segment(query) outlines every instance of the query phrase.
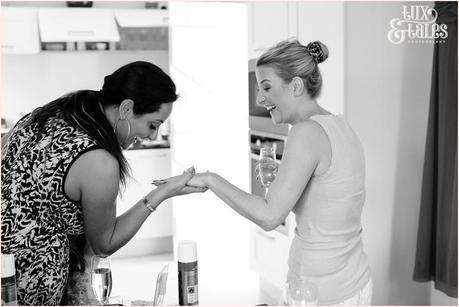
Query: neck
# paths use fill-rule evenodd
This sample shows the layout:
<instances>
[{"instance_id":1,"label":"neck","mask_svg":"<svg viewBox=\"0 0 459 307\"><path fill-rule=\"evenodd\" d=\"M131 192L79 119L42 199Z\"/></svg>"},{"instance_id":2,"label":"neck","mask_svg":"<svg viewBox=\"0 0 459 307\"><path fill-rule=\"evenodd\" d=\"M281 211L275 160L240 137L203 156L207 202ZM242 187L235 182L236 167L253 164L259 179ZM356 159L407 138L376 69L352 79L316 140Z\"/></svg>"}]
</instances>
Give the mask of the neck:
<instances>
[{"instance_id":1,"label":"neck","mask_svg":"<svg viewBox=\"0 0 459 307\"><path fill-rule=\"evenodd\" d=\"M100 106L102 111L105 116L109 122L113 129L115 126L115 124L118 119L118 108L113 106L109 106L105 107L101 105Z\"/></svg>"},{"instance_id":2,"label":"neck","mask_svg":"<svg viewBox=\"0 0 459 307\"><path fill-rule=\"evenodd\" d=\"M297 108L294 113L293 119L291 123L293 125L297 124L296 123L304 121L315 115L327 115L332 114L318 105L316 100L314 99L304 98L303 100L298 102L297 104Z\"/></svg>"}]
</instances>

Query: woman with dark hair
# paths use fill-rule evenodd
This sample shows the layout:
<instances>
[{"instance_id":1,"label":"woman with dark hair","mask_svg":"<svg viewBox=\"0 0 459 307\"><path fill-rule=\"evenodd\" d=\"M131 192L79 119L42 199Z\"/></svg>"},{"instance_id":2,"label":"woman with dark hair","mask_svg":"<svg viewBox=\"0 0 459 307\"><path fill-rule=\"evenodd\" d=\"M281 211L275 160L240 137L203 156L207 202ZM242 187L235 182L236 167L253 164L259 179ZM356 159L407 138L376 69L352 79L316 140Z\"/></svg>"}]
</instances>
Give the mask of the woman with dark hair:
<instances>
[{"instance_id":1,"label":"woman with dark hair","mask_svg":"<svg viewBox=\"0 0 459 307\"><path fill-rule=\"evenodd\" d=\"M173 102L177 99L176 88L171 78L158 67L148 62L135 62L123 66L105 78L103 88L99 91L84 90L68 94L37 109L24 117L15 125L2 148L1 180L2 214L1 253L15 255L18 298L19 305L56 305L60 303L68 279L70 250L74 251L71 256L81 260L85 239L68 240L85 234L88 249L97 254L112 254L128 242L147 218L166 199L178 195L205 191L205 188L194 188L185 186L194 174L194 169L190 168L175 180L148 193L121 216L116 217L116 200L120 186L124 185L129 168L122 152L138 138L156 138L158 127L170 116Z\"/></svg>"},{"instance_id":2,"label":"woman with dark hair","mask_svg":"<svg viewBox=\"0 0 459 307\"><path fill-rule=\"evenodd\" d=\"M256 76L259 87L257 102L265 106L275 124L290 124L291 128L276 178L271 184L266 197L249 194L236 187L217 174L211 172L194 175L187 185L209 188L235 211L267 231L275 229L293 212L296 218L296 228L289 252L287 283L300 284L304 281L312 282L318 289L318 304L323 305L339 304L352 305L367 305L371 303L372 289L371 274L361 238L361 214L365 199L365 165L363 149L357 135L343 116L332 114L317 103L322 86L322 76L318 66L328 58L328 48L318 40L305 46L295 40L281 42L267 51L256 61ZM159 186L167 180L157 182Z\"/></svg>"}]
</instances>

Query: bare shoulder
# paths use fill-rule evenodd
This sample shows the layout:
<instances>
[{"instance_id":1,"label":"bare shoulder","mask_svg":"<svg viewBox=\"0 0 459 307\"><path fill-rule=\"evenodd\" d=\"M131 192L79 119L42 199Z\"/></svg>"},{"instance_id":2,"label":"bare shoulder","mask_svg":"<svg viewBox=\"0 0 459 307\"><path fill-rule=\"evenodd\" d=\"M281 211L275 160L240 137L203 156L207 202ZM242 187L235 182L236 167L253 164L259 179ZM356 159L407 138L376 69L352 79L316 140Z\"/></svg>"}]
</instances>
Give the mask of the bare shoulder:
<instances>
[{"instance_id":1,"label":"bare shoulder","mask_svg":"<svg viewBox=\"0 0 459 307\"><path fill-rule=\"evenodd\" d=\"M103 149L95 149L84 153L78 157L69 170L65 185L66 192L73 200L79 200L83 192L94 189L97 190L103 189L111 194L118 192L119 180L119 167L117 159L107 151Z\"/></svg>"},{"instance_id":2,"label":"bare shoulder","mask_svg":"<svg viewBox=\"0 0 459 307\"><path fill-rule=\"evenodd\" d=\"M314 172L316 174L321 174L327 169L330 164L331 158L331 145L327 134L320 124L312 120L308 120L295 124L290 130L286 146L292 148L292 151L301 154L302 160L305 156L316 165Z\"/></svg>"},{"instance_id":3,"label":"bare shoulder","mask_svg":"<svg viewBox=\"0 0 459 307\"><path fill-rule=\"evenodd\" d=\"M312 120L306 120L293 125L289 134L289 139L298 139L302 140L318 142L322 141L327 140L327 136L323 128L316 122Z\"/></svg>"},{"instance_id":4,"label":"bare shoulder","mask_svg":"<svg viewBox=\"0 0 459 307\"><path fill-rule=\"evenodd\" d=\"M119 172L119 167L118 162L114 156L104 149L96 149L83 153L78 159L75 163L79 164L81 168L87 170L88 172L103 175L111 175Z\"/></svg>"},{"instance_id":5,"label":"bare shoulder","mask_svg":"<svg viewBox=\"0 0 459 307\"><path fill-rule=\"evenodd\" d=\"M293 126L290 130L287 143L291 143L292 146L303 152L308 152L309 155L315 156L318 160L322 160L323 156L329 156L331 151L328 136L325 131L320 124L315 121L311 120L307 120L298 123Z\"/></svg>"}]
</instances>

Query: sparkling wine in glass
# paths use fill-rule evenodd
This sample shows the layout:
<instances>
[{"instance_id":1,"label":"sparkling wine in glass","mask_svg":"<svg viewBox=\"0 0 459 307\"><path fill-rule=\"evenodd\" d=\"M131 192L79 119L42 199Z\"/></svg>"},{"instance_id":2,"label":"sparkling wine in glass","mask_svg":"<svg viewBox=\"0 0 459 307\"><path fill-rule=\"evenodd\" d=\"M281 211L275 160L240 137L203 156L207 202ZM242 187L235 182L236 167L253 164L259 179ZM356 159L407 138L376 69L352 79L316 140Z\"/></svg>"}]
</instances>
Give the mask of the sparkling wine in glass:
<instances>
[{"instance_id":1,"label":"sparkling wine in glass","mask_svg":"<svg viewBox=\"0 0 459 307\"><path fill-rule=\"evenodd\" d=\"M284 305L291 306L318 306L318 291L317 286L313 283L307 280L294 279L288 281L285 286L284 293Z\"/></svg>"},{"instance_id":2,"label":"sparkling wine in glass","mask_svg":"<svg viewBox=\"0 0 459 307\"><path fill-rule=\"evenodd\" d=\"M262 184L265 188L269 188L270 184L274 181L277 173L278 165L276 161L275 149L272 147L264 147L260 149L259 166L259 177Z\"/></svg>"},{"instance_id":3,"label":"sparkling wine in glass","mask_svg":"<svg viewBox=\"0 0 459 307\"><path fill-rule=\"evenodd\" d=\"M94 294L97 299L102 306L108 303L108 299L110 295L112 288L112 276L109 256L103 255L94 255L91 260L91 283Z\"/></svg>"}]
</instances>

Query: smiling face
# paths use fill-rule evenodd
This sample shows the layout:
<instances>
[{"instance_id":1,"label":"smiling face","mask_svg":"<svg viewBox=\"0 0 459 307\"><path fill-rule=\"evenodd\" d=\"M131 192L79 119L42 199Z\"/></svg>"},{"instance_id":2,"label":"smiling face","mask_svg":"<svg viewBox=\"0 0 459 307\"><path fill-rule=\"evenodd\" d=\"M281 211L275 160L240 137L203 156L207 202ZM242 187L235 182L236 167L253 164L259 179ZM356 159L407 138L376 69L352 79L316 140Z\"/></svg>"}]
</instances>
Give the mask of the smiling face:
<instances>
[{"instance_id":1,"label":"smiling face","mask_svg":"<svg viewBox=\"0 0 459 307\"><path fill-rule=\"evenodd\" d=\"M259 89L257 96L257 103L265 106L270 113L272 119L275 124L290 123L292 115L292 99L293 95L291 86L278 76L273 68L267 65L257 66L255 72Z\"/></svg>"},{"instance_id":2,"label":"smiling face","mask_svg":"<svg viewBox=\"0 0 459 307\"><path fill-rule=\"evenodd\" d=\"M163 103L158 111L155 112L138 115L133 114L132 106L126 116L126 120L120 120L119 127L116 132L118 138L123 149L126 149L135 142L138 137L143 139L148 138L152 140L156 139L159 128L160 125L165 122L172 112L172 103ZM130 132L129 129L129 124L130 126Z\"/></svg>"}]
</instances>

